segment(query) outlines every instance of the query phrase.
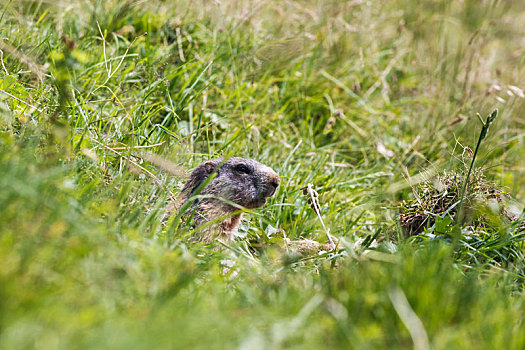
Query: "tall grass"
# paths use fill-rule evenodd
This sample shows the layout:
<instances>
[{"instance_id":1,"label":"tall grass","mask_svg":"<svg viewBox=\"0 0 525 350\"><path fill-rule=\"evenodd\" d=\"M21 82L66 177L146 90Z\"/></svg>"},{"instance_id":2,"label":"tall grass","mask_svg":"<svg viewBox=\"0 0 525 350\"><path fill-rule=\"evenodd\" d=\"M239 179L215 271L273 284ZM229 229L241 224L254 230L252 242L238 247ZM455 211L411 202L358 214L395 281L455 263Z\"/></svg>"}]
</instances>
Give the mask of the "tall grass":
<instances>
[{"instance_id":1,"label":"tall grass","mask_svg":"<svg viewBox=\"0 0 525 350\"><path fill-rule=\"evenodd\" d=\"M483 228L464 227L457 247L431 228L408 240L397 219L401 200L418 200L416 186L444 171L467 171L470 148L477 139L478 120L472 116L499 108L499 116L476 156L476 168L515 199L512 210L519 213L525 196L523 144L523 23L525 5L519 2L479 1L248 1L13 1L1 0L0 28L0 348L160 348L173 347L306 348L333 347L370 348L523 348L523 217L510 223L480 206L489 223ZM171 218L161 220L170 200L180 192L186 172L202 161L218 155L252 157L273 167L281 176L281 186L265 207L249 214L235 243L220 250L186 241L188 228ZM328 230L340 243L338 254L287 255L283 239L311 239L325 244ZM302 189L310 185L318 193L319 207L314 211ZM226 273L219 262L226 256L235 261L235 268ZM455 230L451 222L437 220L443 230Z\"/></svg>"}]
</instances>

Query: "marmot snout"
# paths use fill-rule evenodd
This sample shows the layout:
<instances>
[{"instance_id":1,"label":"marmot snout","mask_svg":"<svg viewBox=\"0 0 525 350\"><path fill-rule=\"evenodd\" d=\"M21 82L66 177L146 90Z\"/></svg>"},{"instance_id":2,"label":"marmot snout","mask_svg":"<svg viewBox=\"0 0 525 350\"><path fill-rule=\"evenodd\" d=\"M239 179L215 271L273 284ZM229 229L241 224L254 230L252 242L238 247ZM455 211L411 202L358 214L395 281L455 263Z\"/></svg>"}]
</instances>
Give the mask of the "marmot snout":
<instances>
[{"instance_id":1,"label":"marmot snout","mask_svg":"<svg viewBox=\"0 0 525 350\"><path fill-rule=\"evenodd\" d=\"M201 197L195 200L187 211L194 213L193 218L196 226L224 217L220 223L210 226L196 238L205 241L211 241L215 235L224 237L231 240L242 218L242 214L231 214L239 210L239 206L250 209L254 209L263 206L268 198L274 194L280 183L279 176L273 169L254 160L234 157L225 160L220 158L207 161L197 166L191 174L181 193L180 206L193 196L210 175L215 174L214 178L198 193Z\"/></svg>"}]
</instances>

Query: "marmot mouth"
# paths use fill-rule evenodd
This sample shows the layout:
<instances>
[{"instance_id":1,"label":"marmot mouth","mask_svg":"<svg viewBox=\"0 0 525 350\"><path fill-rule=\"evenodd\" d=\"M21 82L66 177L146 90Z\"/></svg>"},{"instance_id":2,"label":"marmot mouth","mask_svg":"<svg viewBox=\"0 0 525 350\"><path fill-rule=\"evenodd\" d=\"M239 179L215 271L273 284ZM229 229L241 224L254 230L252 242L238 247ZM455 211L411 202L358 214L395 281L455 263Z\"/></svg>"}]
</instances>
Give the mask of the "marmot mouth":
<instances>
[{"instance_id":1,"label":"marmot mouth","mask_svg":"<svg viewBox=\"0 0 525 350\"><path fill-rule=\"evenodd\" d=\"M253 209L258 208L265 205L267 201L266 198L260 198L262 199L257 199L251 203L250 204L250 205L246 207L249 209Z\"/></svg>"},{"instance_id":2,"label":"marmot mouth","mask_svg":"<svg viewBox=\"0 0 525 350\"><path fill-rule=\"evenodd\" d=\"M273 196L276 192L276 187L274 186L266 186L262 187L259 193L259 195L265 198L268 198Z\"/></svg>"}]
</instances>

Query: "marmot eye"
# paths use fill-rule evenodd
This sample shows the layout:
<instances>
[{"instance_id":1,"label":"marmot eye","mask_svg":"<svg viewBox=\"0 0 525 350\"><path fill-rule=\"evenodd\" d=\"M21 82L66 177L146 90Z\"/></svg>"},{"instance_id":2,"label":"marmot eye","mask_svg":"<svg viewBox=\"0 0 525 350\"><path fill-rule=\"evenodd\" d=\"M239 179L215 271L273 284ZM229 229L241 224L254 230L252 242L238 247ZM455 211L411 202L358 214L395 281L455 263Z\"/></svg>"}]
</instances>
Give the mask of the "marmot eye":
<instances>
[{"instance_id":1,"label":"marmot eye","mask_svg":"<svg viewBox=\"0 0 525 350\"><path fill-rule=\"evenodd\" d=\"M250 173L250 169L247 166L243 165L237 165L236 168L237 171L248 174Z\"/></svg>"}]
</instances>

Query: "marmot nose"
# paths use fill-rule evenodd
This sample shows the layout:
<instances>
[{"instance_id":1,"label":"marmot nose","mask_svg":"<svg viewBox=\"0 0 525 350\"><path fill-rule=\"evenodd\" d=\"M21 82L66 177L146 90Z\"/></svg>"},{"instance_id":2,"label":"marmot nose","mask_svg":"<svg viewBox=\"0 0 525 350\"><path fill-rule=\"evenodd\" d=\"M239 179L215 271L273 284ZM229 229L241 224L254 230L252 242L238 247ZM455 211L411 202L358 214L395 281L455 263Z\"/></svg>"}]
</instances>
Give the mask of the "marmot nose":
<instances>
[{"instance_id":1,"label":"marmot nose","mask_svg":"<svg viewBox=\"0 0 525 350\"><path fill-rule=\"evenodd\" d=\"M277 187L279 186L280 182L279 176L275 173L273 173L272 175L271 173L269 184L269 191L267 197L271 197L276 191Z\"/></svg>"}]
</instances>

